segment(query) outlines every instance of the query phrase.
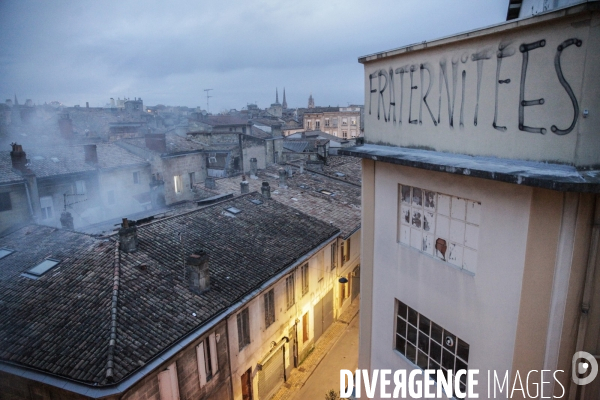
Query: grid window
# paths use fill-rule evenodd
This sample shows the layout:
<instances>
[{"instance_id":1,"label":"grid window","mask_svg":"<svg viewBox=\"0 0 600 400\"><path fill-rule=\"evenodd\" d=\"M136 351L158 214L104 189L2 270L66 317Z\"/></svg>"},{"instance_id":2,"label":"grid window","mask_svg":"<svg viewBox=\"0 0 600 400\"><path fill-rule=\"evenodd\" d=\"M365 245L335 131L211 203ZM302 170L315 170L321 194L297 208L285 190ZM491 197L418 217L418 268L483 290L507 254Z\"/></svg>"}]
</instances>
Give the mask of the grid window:
<instances>
[{"instance_id":1,"label":"grid window","mask_svg":"<svg viewBox=\"0 0 600 400\"><path fill-rule=\"evenodd\" d=\"M237 316L238 338L238 347L240 351L250 343L249 313L248 308L243 309Z\"/></svg>"},{"instance_id":2,"label":"grid window","mask_svg":"<svg viewBox=\"0 0 600 400\"><path fill-rule=\"evenodd\" d=\"M398 240L402 243L455 266L472 272L476 271L477 254L481 206L479 202L404 185L399 185L399 205Z\"/></svg>"},{"instance_id":3,"label":"grid window","mask_svg":"<svg viewBox=\"0 0 600 400\"><path fill-rule=\"evenodd\" d=\"M318 129L316 130L320 129L320 120L316 120L315 123L315 129Z\"/></svg>"},{"instance_id":4,"label":"grid window","mask_svg":"<svg viewBox=\"0 0 600 400\"><path fill-rule=\"evenodd\" d=\"M301 268L301 272L302 292L302 296L303 296L308 293L309 289L309 268L308 263L305 263Z\"/></svg>"},{"instance_id":5,"label":"grid window","mask_svg":"<svg viewBox=\"0 0 600 400\"><path fill-rule=\"evenodd\" d=\"M81 180L79 180L75 182L75 194L80 195L85 195L86 193L86 188L85 181Z\"/></svg>"},{"instance_id":6,"label":"grid window","mask_svg":"<svg viewBox=\"0 0 600 400\"><path fill-rule=\"evenodd\" d=\"M274 289L272 289L264 295L265 327L269 327L273 323L275 322L275 314L274 293Z\"/></svg>"},{"instance_id":7,"label":"grid window","mask_svg":"<svg viewBox=\"0 0 600 400\"><path fill-rule=\"evenodd\" d=\"M181 175L175 175L174 178L174 187L175 193L181 193L183 190L182 179Z\"/></svg>"},{"instance_id":8,"label":"grid window","mask_svg":"<svg viewBox=\"0 0 600 400\"><path fill-rule=\"evenodd\" d=\"M291 308L295 303L295 289L294 282L295 284L294 275L293 273L287 277L286 280L286 295L287 309Z\"/></svg>"},{"instance_id":9,"label":"grid window","mask_svg":"<svg viewBox=\"0 0 600 400\"><path fill-rule=\"evenodd\" d=\"M325 118L325 126L328 127L330 126L330 120L329 118Z\"/></svg>"},{"instance_id":10,"label":"grid window","mask_svg":"<svg viewBox=\"0 0 600 400\"><path fill-rule=\"evenodd\" d=\"M410 361L423 369L443 370L445 375L451 370L454 374L459 370L468 370L469 345L458 337L400 301L396 300L396 331L394 348L402 354ZM461 391L466 393L466 375L461 375Z\"/></svg>"}]
</instances>

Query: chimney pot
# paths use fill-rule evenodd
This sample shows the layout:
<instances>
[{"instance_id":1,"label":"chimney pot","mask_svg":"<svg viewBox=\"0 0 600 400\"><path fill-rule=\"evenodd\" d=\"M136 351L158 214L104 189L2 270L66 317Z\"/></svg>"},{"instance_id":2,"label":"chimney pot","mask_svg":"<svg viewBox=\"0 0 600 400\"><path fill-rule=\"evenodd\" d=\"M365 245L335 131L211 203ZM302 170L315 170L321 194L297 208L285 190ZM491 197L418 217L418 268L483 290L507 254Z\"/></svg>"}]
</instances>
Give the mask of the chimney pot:
<instances>
[{"instance_id":1,"label":"chimney pot","mask_svg":"<svg viewBox=\"0 0 600 400\"><path fill-rule=\"evenodd\" d=\"M270 199L271 197L270 186L268 182L264 181L262 184L261 189L262 196L266 199Z\"/></svg>"},{"instance_id":2,"label":"chimney pot","mask_svg":"<svg viewBox=\"0 0 600 400\"><path fill-rule=\"evenodd\" d=\"M210 288L209 261L209 257L207 253L201 250L199 250L187 257L186 264L186 273L190 290L197 294L200 294L206 291Z\"/></svg>"},{"instance_id":3,"label":"chimney pot","mask_svg":"<svg viewBox=\"0 0 600 400\"><path fill-rule=\"evenodd\" d=\"M13 168L23 171L27 170L26 164L27 166L27 161L26 154L23 150L22 145L18 145L17 143L12 143L11 159Z\"/></svg>"},{"instance_id":4,"label":"chimney pot","mask_svg":"<svg viewBox=\"0 0 600 400\"><path fill-rule=\"evenodd\" d=\"M84 145L85 158L85 162L89 164L94 164L94 165L98 163L97 150L97 146L94 144L87 144L89 145Z\"/></svg>"},{"instance_id":5,"label":"chimney pot","mask_svg":"<svg viewBox=\"0 0 600 400\"><path fill-rule=\"evenodd\" d=\"M131 227L127 218L123 218L123 220L120 230L119 228L120 249L128 254L137 250L138 243L137 230L136 226L132 222Z\"/></svg>"},{"instance_id":6,"label":"chimney pot","mask_svg":"<svg viewBox=\"0 0 600 400\"><path fill-rule=\"evenodd\" d=\"M72 230L74 230L74 223L73 218L70 212L67 211L63 211L61 215L60 220L62 228Z\"/></svg>"},{"instance_id":7,"label":"chimney pot","mask_svg":"<svg viewBox=\"0 0 600 400\"><path fill-rule=\"evenodd\" d=\"M284 168L280 168L278 171L279 177L279 187L282 188L287 188L287 173Z\"/></svg>"},{"instance_id":8,"label":"chimney pot","mask_svg":"<svg viewBox=\"0 0 600 400\"><path fill-rule=\"evenodd\" d=\"M250 161L250 173L251 177L257 177L257 159L255 158L251 158Z\"/></svg>"}]
</instances>

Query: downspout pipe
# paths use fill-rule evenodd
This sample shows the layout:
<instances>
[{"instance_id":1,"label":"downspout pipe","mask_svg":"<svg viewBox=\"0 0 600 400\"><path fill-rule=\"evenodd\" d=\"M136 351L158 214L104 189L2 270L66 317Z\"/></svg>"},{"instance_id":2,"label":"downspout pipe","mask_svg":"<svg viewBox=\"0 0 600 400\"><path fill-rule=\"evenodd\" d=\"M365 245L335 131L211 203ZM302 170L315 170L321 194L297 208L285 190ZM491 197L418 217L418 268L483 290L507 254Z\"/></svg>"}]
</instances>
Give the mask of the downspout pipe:
<instances>
[{"instance_id":1,"label":"downspout pipe","mask_svg":"<svg viewBox=\"0 0 600 400\"><path fill-rule=\"evenodd\" d=\"M28 205L30 213L31 218L35 221L35 216L33 210L32 202L30 194L29 188L26 181L23 182L26 190L26 194L28 201Z\"/></svg>"},{"instance_id":2,"label":"downspout pipe","mask_svg":"<svg viewBox=\"0 0 600 400\"><path fill-rule=\"evenodd\" d=\"M590 302L592 297L595 272L597 262L598 250L600 239L600 196L596 195L593 225L585 277L584 286L579 318L578 331L575 352L582 351L586 336L589 319ZM576 400L577 396L577 390L579 386L571 382L569 393L569 400ZM585 386L581 386L581 392L579 398L584 400L585 396Z\"/></svg>"}]
</instances>

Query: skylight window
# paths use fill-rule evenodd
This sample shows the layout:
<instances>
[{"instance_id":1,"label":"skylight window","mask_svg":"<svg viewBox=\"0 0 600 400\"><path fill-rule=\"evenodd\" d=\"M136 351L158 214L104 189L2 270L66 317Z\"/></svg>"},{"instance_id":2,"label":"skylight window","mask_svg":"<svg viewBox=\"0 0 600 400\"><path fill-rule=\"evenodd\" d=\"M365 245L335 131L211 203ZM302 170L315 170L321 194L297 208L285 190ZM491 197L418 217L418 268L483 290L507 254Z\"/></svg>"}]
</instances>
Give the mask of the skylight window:
<instances>
[{"instance_id":1,"label":"skylight window","mask_svg":"<svg viewBox=\"0 0 600 400\"><path fill-rule=\"evenodd\" d=\"M333 195L333 192L323 189L319 191L319 192L329 196Z\"/></svg>"},{"instance_id":2,"label":"skylight window","mask_svg":"<svg viewBox=\"0 0 600 400\"><path fill-rule=\"evenodd\" d=\"M224 210L228 211L230 213L235 215L240 213L241 211L242 210L235 208L237 207L229 207Z\"/></svg>"},{"instance_id":3,"label":"skylight window","mask_svg":"<svg viewBox=\"0 0 600 400\"><path fill-rule=\"evenodd\" d=\"M32 268L26 271L25 274L30 275L36 278L40 277L60 263L60 260L46 259Z\"/></svg>"},{"instance_id":4,"label":"skylight window","mask_svg":"<svg viewBox=\"0 0 600 400\"><path fill-rule=\"evenodd\" d=\"M51 160L56 163L60 161L59 160L57 157L51 157Z\"/></svg>"},{"instance_id":5,"label":"skylight window","mask_svg":"<svg viewBox=\"0 0 600 400\"><path fill-rule=\"evenodd\" d=\"M250 199L250 203L251 202L256 205L260 205L264 203L261 200L257 199Z\"/></svg>"},{"instance_id":6,"label":"skylight window","mask_svg":"<svg viewBox=\"0 0 600 400\"><path fill-rule=\"evenodd\" d=\"M1 259L13 253L15 251L7 248L0 248L0 259Z\"/></svg>"}]
</instances>

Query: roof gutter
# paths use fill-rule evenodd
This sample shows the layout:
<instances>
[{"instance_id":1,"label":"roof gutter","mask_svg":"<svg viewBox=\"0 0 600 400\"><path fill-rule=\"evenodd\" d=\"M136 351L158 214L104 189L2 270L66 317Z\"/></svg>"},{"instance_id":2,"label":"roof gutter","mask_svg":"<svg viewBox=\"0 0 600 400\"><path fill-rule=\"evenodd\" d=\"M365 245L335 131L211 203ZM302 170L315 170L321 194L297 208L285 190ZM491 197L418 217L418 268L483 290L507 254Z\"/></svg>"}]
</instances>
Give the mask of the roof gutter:
<instances>
[{"instance_id":1,"label":"roof gutter","mask_svg":"<svg viewBox=\"0 0 600 400\"><path fill-rule=\"evenodd\" d=\"M24 378L60 388L67 391L91 398L101 398L109 396L123 394L141 380L178 353L184 348L214 327L219 323L245 306L255 296L276 283L280 279L294 269L298 267L340 235L339 229L335 234L301 257L253 291L245 295L238 301L210 320L167 348L156 356L139 370L118 383L110 386L99 387L79 382L53 374L45 372L0 360L0 371Z\"/></svg>"}]
</instances>

